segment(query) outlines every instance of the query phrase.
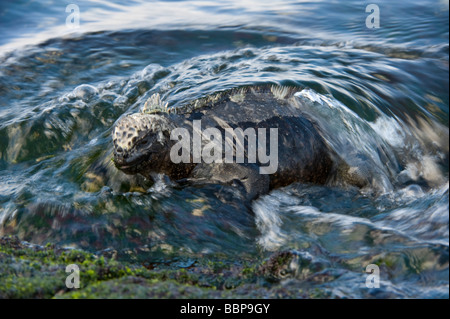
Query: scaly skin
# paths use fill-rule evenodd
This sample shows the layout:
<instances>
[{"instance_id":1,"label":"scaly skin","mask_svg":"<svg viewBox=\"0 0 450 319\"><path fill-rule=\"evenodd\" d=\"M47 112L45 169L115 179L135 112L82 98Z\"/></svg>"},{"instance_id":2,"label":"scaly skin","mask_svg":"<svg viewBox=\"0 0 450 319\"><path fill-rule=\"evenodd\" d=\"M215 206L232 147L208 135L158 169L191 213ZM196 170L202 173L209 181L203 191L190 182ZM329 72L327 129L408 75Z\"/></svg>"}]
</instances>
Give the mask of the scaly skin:
<instances>
[{"instance_id":1,"label":"scaly skin","mask_svg":"<svg viewBox=\"0 0 450 319\"><path fill-rule=\"evenodd\" d=\"M146 104L142 112L125 116L118 120L113 130L114 154L114 161L117 168L128 174L141 174L149 178L155 173L163 173L175 181L180 180L200 181L243 186L250 199L267 192L271 189L288 185L294 182L325 184L334 170L334 157L324 141L316 125L300 111L293 96L296 90L292 88L273 86L252 86L223 92L196 101L181 109L171 109L162 103L158 95L152 96ZM192 136L193 120L201 120L202 130L213 127L219 129L224 137L225 128L252 128L256 130L262 128L278 128L278 170L273 174L266 175L260 174L259 167L263 167L258 158L256 164L247 163L247 153L245 153L245 164L233 163L228 164L222 163L193 163L193 155L191 150L189 163L173 163L170 158L170 149L177 142L170 139L170 132L176 128L186 128Z\"/></svg>"}]
</instances>

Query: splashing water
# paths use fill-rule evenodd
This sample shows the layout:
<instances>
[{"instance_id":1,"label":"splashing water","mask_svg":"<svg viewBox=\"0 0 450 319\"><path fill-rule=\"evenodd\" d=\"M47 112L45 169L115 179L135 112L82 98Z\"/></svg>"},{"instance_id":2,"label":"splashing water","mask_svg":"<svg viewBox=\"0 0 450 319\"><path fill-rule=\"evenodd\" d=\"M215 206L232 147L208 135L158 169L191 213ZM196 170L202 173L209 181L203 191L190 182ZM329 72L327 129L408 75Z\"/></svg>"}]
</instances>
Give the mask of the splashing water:
<instances>
[{"instance_id":1,"label":"splashing water","mask_svg":"<svg viewBox=\"0 0 450 319\"><path fill-rule=\"evenodd\" d=\"M381 1L382 27L371 31L364 26L365 8L357 1L348 1L345 5L316 2L283 3L250 1L203 5L197 2L179 1L176 7L163 1L152 11L146 2L136 1L128 7L122 3L94 5L80 2L86 22L77 33L57 32L59 23L38 24L45 11L38 2L24 14L37 29L14 31L14 23L21 13L14 4L4 5L13 15L5 15L0 25L5 30L0 46L0 235L12 234L36 244L54 243L95 252L113 248L126 254L131 251L150 260L180 253L219 253L233 257L251 255L263 259L276 251L296 251L298 257L319 261L322 266L316 273L329 280L301 282L328 290L334 297L375 297L448 298L449 195L448 188L448 6L429 1L411 1L406 4ZM163 177L153 185L140 176L127 176L116 169L112 162L111 129L121 115L139 111L150 96L157 92L172 107L180 107L195 99L220 91L241 86L262 83L289 85L299 89L295 96L299 110L317 122L329 147L347 162L351 171L370 182L362 189L351 188L338 179L325 186L295 184L273 191L250 204L237 200L235 191L217 186L176 188ZM364 268L371 263L380 266L381 289L366 289ZM54 4L47 14L58 20L62 4ZM109 17L100 18L99 9Z\"/></svg>"}]
</instances>

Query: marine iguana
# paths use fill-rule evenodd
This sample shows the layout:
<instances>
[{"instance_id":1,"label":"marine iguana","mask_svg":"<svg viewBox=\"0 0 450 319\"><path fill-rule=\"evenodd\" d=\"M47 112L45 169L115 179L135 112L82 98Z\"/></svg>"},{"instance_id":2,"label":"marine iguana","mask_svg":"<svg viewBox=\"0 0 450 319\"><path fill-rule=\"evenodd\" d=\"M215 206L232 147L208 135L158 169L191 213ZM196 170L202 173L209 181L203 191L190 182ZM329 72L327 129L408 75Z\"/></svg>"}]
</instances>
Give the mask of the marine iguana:
<instances>
[{"instance_id":1,"label":"marine iguana","mask_svg":"<svg viewBox=\"0 0 450 319\"><path fill-rule=\"evenodd\" d=\"M243 87L222 92L199 99L181 108L169 108L167 104L162 102L158 93L148 99L141 112L124 116L118 120L113 130L114 160L116 167L127 174L135 174L139 173L148 178L153 178L155 173L164 174L174 181L199 181L239 186L244 188L247 198L252 199L272 189L288 185L294 182L325 184L329 179L336 166L336 160L320 133L319 127L304 114L300 110L294 96L296 88L275 86L255 86ZM171 149L180 141L170 134L177 128L184 128L195 135L195 122L199 119L203 128L216 128L226 137L226 129L241 129L245 132L246 128L261 129L278 128L278 147L277 170L272 174L261 174L261 169L267 161L261 160L260 154L251 162L250 147L244 154L244 164L236 160L238 144L233 145L233 163L225 163L223 154L221 163L196 162L193 149L179 150L188 152L187 161L176 163L171 159ZM202 147L214 139L202 134ZM255 142L245 135L245 142L247 146Z\"/></svg>"}]
</instances>

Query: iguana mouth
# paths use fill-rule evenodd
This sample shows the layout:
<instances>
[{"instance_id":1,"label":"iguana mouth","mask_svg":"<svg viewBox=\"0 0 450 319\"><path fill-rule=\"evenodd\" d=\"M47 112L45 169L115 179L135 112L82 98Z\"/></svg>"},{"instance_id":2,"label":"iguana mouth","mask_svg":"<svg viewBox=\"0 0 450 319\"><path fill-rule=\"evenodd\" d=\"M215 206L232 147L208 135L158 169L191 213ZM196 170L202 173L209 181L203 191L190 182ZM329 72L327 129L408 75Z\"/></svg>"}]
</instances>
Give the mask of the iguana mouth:
<instances>
[{"instance_id":1,"label":"iguana mouth","mask_svg":"<svg viewBox=\"0 0 450 319\"><path fill-rule=\"evenodd\" d=\"M120 156L116 156L116 154L114 155L114 159L113 161L115 166L122 171L127 174L135 174L137 173L144 167L148 164L144 155L140 156L135 159L131 161L127 160Z\"/></svg>"},{"instance_id":2,"label":"iguana mouth","mask_svg":"<svg viewBox=\"0 0 450 319\"><path fill-rule=\"evenodd\" d=\"M115 151L114 158L114 163L117 168L123 170L133 170L131 169L139 165L143 160L144 159L138 158L132 161L131 162L125 159L121 156L117 156Z\"/></svg>"},{"instance_id":3,"label":"iguana mouth","mask_svg":"<svg viewBox=\"0 0 450 319\"><path fill-rule=\"evenodd\" d=\"M149 157L150 151L147 152L144 150L139 151L141 152L125 150L121 146L114 145L114 163L117 168L126 172L126 173L130 172L132 174L137 172L140 167L142 167L142 163L144 163Z\"/></svg>"}]
</instances>

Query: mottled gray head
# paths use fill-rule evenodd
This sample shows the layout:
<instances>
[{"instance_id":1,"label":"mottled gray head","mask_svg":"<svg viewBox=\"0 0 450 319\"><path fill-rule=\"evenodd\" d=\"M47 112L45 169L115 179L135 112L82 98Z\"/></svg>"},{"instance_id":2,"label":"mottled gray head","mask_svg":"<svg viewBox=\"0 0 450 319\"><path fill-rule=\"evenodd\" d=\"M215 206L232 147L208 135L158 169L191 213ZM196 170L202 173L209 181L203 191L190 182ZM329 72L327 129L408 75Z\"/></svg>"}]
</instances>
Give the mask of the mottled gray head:
<instances>
[{"instance_id":1,"label":"mottled gray head","mask_svg":"<svg viewBox=\"0 0 450 319\"><path fill-rule=\"evenodd\" d=\"M161 165L161 161L164 161L164 157L170 150L170 131L173 128L166 114L150 114L136 113L121 118L116 124L113 130L112 136L114 147L114 161L117 168L129 174L141 173L148 170L152 170L152 166L156 170Z\"/></svg>"}]
</instances>

